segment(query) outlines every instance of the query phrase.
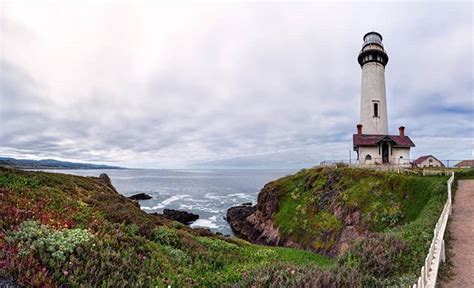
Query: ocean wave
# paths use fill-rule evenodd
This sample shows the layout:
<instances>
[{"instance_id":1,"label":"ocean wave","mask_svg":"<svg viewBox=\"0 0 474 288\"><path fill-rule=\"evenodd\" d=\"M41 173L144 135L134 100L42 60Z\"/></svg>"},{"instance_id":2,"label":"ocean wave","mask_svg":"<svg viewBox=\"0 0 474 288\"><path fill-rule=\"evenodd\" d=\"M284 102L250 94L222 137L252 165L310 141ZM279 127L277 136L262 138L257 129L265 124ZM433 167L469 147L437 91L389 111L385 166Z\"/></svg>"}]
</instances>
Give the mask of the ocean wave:
<instances>
[{"instance_id":1,"label":"ocean wave","mask_svg":"<svg viewBox=\"0 0 474 288\"><path fill-rule=\"evenodd\" d=\"M151 207L145 206L140 207L144 210L150 210L161 209L165 207L171 203L185 198L192 197L189 195L185 194L183 195L175 195L169 198L168 198L157 205Z\"/></svg>"},{"instance_id":2,"label":"ocean wave","mask_svg":"<svg viewBox=\"0 0 474 288\"><path fill-rule=\"evenodd\" d=\"M228 194L227 197L236 197L246 199L254 198L254 196L246 193L236 193L232 194Z\"/></svg>"},{"instance_id":3,"label":"ocean wave","mask_svg":"<svg viewBox=\"0 0 474 288\"><path fill-rule=\"evenodd\" d=\"M216 193L206 193L204 196L205 198L215 200L220 200L227 197L228 196L218 195L214 194Z\"/></svg>"},{"instance_id":4,"label":"ocean wave","mask_svg":"<svg viewBox=\"0 0 474 288\"><path fill-rule=\"evenodd\" d=\"M194 222L189 226L193 228L196 227L202 227L215 229L219 227L220 226L216 224L215 221L214 221L209 218L210 219L199 219ZM210 217L213 218L215 217Z\"/></svg>"}]
</instances>

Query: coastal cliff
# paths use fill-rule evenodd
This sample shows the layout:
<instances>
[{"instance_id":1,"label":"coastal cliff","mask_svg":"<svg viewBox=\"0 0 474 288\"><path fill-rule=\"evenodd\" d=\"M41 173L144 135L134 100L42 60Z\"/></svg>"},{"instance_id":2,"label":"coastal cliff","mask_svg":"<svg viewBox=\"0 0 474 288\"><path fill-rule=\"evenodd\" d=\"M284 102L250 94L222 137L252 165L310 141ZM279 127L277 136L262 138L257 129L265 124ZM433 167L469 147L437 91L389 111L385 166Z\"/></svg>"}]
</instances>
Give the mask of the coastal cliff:
<instances>
[{"instance_id":1,"label":"coastal cliff","mask_svg":"<svg viewBox=\"0 0 474 288\"><path fill-rule=\"evenodd\" d=\"M321 168L307 169L267 184L259 195L257 205L229 209L228 216L235 231L251 242L275 246L256 245L237 238L215 235L204 229L194 229L160 215L150 215L141 210L136 202L120 194L105 175L99 177L84 177L62 174L14 170L0 167L0 283L13 283L30 287L165 287L169 285L173 287L370 287L411 285L416 278L432 237L432 230L446 199L446 177L421 177L346 168Z\"/></svg>"},{"instance_id":2,"label":"coastal cliff","mask_svg":"<svg viewBox=\"0 0 474 288\"><path fill-rule=\"evenodd\" d=\"M441 184L432 178L405 175L344 167L328 168L320 168L305 169L293 175L269 183L260 191L255 207L239 206L230 208L227 213L227 219L236 235L254 243L275 246L282 246L305 249L330 257L341 256L350 249L353 244L388 230L398 228L415 221L428 203L440 196L432 191L442 191Z\"/></svg>"},{"instance_id":3,"label":"coastal cliff","mask_svg":"<svg viewBox=\"0 0 474 288\"><path fill-rule=\"evenodd\" d=\"M309 266L316 270L333 265L333 261L322 256L305 251L257 246L241 240L213 234L208 230L200 228L193 229L181 223L169 219L177 215L152 215L142 211L136 202L120 194L113 186L109 177L104 174L99 177L85 177L53 173L24 171L0 167L0 286L41 287L165 287L218 287L236 285L251 287L257 279L252 273L267 268L271 265L285 265L290 262L294 269Z\"/></svg>"}]
</instances>

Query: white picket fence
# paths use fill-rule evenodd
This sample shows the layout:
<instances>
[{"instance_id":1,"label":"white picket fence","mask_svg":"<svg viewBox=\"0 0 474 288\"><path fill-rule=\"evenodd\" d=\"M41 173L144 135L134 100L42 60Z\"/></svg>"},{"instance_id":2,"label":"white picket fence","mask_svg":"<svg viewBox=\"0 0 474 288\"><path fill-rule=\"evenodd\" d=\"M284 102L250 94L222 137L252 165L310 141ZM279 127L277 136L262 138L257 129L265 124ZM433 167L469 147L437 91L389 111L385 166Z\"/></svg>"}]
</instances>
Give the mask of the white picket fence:
<instances>
[{"instance_id":1,"label":"white picket fence","mask_svg":"<svg viewBox=\"0 0 474 288\"><path fill-rule=\"evenodd\" d=\"M418 279L417 283L413 285L413 288L423 288L425 287L434 288L436 284L438 272L441 261L445 262L445 252L444 233L447 225L448 219L452 212L452 193L451 189L454 178L454 172L451 172L451 176L447 182L448 190L448 198L444 206L444 208L434 230L434 236L430 246L428 254L425 260L425 264L421 269L421 275Z\"/></svg>"}]
</instances>

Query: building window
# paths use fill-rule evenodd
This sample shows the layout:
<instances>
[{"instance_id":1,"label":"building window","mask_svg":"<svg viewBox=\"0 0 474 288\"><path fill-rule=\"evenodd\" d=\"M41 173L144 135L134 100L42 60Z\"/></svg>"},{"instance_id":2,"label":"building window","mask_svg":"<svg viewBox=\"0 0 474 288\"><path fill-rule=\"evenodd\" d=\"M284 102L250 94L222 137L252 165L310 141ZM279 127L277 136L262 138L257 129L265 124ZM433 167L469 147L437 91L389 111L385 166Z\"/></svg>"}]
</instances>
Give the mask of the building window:
<instances>
[{"instance_id":1,"label":"building window","mask_svg":"<svg viewBox=\"0 0 474 288\"><path fill-rule=\"evenodd\" d=\"M372 158L370 154L367 154L365 158L365 160L372 160Z\"/></svg>"},{"instance_id":2,"label":"building window","mask_svg":"<svg viewBox=\"0 0 474 288\"><path fill-rule=\"evenodd\" d=\"M374 116L372 117L379 117L379 106L378 104L380 103L374 102L373 104Z\"/></svg>"}]
</instances>

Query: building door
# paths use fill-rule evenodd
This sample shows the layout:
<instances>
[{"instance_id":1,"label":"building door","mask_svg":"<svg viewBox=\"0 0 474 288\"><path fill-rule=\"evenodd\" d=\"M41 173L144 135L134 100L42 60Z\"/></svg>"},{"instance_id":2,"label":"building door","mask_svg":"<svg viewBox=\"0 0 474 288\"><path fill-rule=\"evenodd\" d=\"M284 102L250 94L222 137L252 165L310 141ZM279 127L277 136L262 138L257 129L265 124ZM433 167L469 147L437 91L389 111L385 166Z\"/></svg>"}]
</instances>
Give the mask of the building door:
<instances>
[{"instance_id":1,"label":"building door","mask_svg":"<svg viewBox=\"0 0 474 288\"><path fill-rule=\"evenodd\" d=\"M382 162L385 163L389 163L389 145L387 143L383 143L382 146Z\"/></svg>"}]
</instances>

